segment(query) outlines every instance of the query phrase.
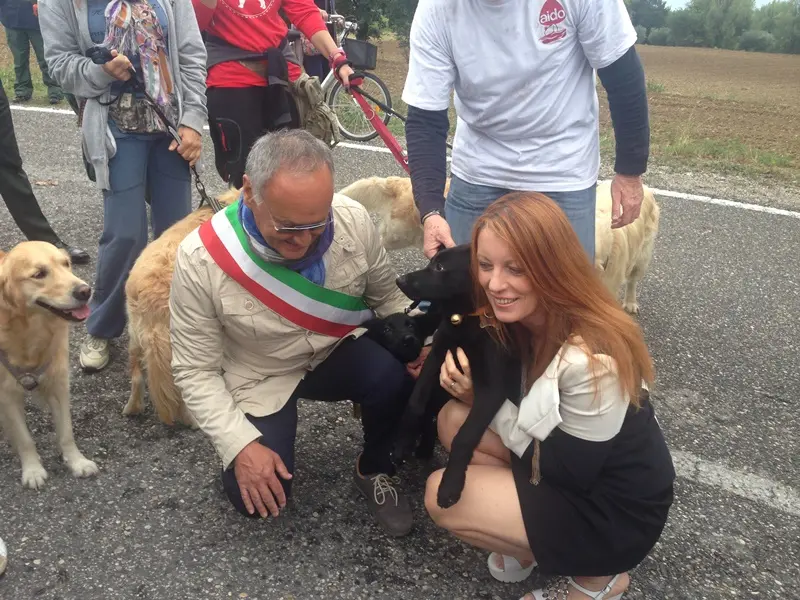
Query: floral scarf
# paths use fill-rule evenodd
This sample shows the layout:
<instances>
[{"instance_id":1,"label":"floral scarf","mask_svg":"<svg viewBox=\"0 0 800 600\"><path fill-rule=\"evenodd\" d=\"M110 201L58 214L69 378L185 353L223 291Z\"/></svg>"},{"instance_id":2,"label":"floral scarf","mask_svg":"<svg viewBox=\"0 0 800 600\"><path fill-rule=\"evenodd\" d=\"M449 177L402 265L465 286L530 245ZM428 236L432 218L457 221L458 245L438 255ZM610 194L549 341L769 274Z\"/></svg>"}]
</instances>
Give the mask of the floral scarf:
<instances>
[{"instance_id":1,"label":"floral scarf","mask_svg":"<svg viewBox=\"0 0 800 600\"><path fill-rule=\"evenodd\" d=\"M148 0L111 0L105 10L107 34L103 44L110 49L115 49L121 54L132 57L138 54L140 65L133 65L142 78L146 90L160 107L170 107L174 89L163 31L155 10Z\"/></svg>"}]
</instances>

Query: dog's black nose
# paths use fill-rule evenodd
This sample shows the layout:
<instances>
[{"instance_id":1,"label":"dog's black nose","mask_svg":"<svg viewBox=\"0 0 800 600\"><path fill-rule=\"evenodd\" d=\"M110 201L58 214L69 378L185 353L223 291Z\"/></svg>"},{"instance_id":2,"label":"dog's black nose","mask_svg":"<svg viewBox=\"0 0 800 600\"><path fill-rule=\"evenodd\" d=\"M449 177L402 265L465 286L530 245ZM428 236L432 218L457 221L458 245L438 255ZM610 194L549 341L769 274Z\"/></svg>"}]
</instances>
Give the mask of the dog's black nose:
<instances>
[{"instance_id":1,"label":"dog's black nose","mask_svg":"<svg viewBox=\"0 0 800 600\"><path fill-rule=\"evenodd\" d=\"M91 296L92 290L90 286L85 284L81 284L74 289L72 294L75 299L85 302L88 301Z\"/></svg>"},{"instance_id":2,"label":"dog's black nose","mask_svg":"<svg viewBox=\"0 0 800 600\"><path fill-rule=\"evenodd\" d=\"M407 335L403 337L403 345L407 347L414 345L417 341L415 337L412 335Z\"/></svg>"}]
</instances>

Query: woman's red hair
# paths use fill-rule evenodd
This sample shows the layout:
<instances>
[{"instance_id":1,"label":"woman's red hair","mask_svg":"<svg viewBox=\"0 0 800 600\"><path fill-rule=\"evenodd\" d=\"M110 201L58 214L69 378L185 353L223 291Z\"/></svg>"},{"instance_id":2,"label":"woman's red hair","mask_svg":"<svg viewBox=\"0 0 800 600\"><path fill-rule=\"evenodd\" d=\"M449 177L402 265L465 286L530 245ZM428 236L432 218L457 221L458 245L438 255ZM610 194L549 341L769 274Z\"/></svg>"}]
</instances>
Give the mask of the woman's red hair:
<instances>
[{"instance_id":1,"label":"woman's red hair","mask_svg":"<svg viewBox=\"0 0 800 600\"><path fill-rule=\"evenodd\" d=\"M514 259L531 282L540 308L546 315L542 350L534 359L533 373L538 378L566 340L578 335L589 350L590 360L592 354L604 354L613 357L622 390L627 393L631 404L638 406L641 383L651 384L654 377L653 365L641 329L635 320L624 311L599 277L565 214L555 202L545 195L533 192L512 192L495 201L475 223L472 236L472 270L477 306L489 306L488 298L478 279L478 237L483 230L490 231L507 244ZM520 342L531 337L517 324L510 326L495 320L490 313L491 324L496 326L490 328L502 343ZM523 342L521 350L526 351L531 347Z\"/></svg>"}]
</instances>

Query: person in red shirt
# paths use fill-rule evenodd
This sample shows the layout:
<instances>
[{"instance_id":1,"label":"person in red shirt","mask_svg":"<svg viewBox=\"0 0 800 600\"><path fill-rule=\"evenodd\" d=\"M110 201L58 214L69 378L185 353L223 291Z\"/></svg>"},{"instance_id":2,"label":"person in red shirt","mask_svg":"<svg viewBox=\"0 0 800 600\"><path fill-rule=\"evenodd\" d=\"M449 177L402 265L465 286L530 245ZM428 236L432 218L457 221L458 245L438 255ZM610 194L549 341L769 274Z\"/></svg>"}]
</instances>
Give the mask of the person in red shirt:
<instances>
[{"instance_id":1,"label":"person in red shirt","mask_svg":"<svg viewBox=\"0 0 800 600\"><path fill-rule=\"evenodd\" d=\"M286 128L300 127L298 112L290 93L289 83L300 76L302 68L286 39L288 28L279 10L304 34L329 62L331 67L346 87L353 72L344 51L338 47L328 31L314 0L193 0L199 27L203 35L208 53L207 100L210 133L214 144L216 167L221 177L231 186L241 188L247 155L254 142L266 132Z\"/></svg>"}]
</instances>

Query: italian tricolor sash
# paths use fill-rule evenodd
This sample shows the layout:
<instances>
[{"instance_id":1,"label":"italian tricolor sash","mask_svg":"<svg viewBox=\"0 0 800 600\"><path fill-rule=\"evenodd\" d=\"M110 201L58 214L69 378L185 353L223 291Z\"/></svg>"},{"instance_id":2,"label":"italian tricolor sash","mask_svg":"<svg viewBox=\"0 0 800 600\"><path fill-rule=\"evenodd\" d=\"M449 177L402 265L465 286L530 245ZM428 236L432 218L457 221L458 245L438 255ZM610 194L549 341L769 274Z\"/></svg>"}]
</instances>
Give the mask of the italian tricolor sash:
<instances>
[{"instance_id":1,"label":"italian tricolor sash","mask_svg":"<svg viewBox=\"0 0 800 600\"><path fill-rule=\"evenodd\" d=\"M342 338L374 315L361 297L352 296L316 285L301 275L282 266L266 262L253 251L238 217L238 201L216 214L199 228L200 238L216 264L227 274L271 310L302 328L321 334Z\"/></svg>"}]
</instances>

